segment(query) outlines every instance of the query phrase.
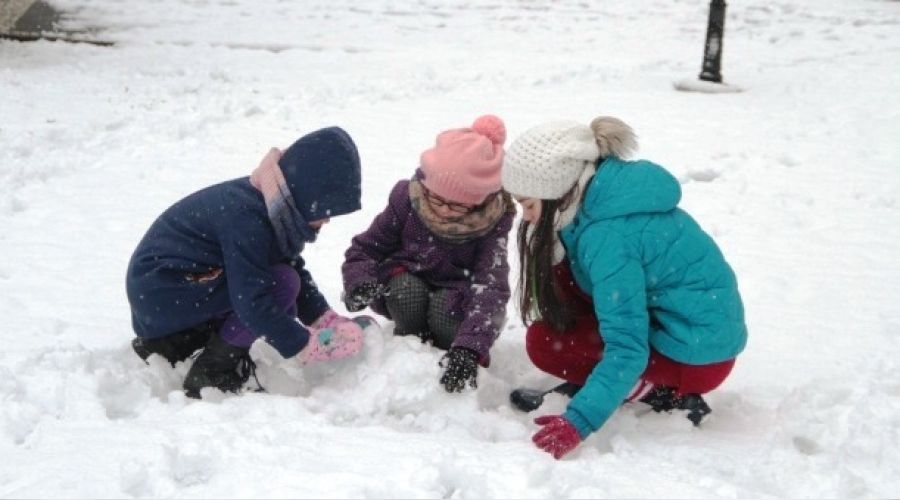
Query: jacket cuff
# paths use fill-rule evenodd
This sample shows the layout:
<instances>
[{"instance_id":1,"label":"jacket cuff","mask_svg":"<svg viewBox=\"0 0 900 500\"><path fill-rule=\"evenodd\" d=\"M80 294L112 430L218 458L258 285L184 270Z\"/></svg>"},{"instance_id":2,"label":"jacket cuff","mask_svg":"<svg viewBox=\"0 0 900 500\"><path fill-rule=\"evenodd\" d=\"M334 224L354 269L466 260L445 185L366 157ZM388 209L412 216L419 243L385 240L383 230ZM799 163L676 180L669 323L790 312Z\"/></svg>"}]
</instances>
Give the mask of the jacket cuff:
<instances>
[{"instance_id":1,"label":"jacket cuff","mask_svg":"<svg viewBox=\"0 0 900 500\"><path fill-rule=\"evenodd\" d=\"M480 339L474 336L468 335L459 335L453 342L451 347L462 347L473 351L478 354L480 365L486 368L490 365L490 356L489 352L490 346Z\"/></svg>"},{"instance_id":2,"label":"jacket cuff","mask_svg":"<svg viewBox=\"0 0 900 500\"><path fill-rule=\"evenodd\" d=\"M282 335L272 336L266 336L262 338L278 351L281 356L286 359L295 356L308 344L310 336L308 330L298 324L297 333L291 332Z\"/></svg>"},{"instance_id":3,"label":"jacket cuff","mask_svg":"<svg viewBox=\"0 0 900 500\"><path fill-rule=\"evenodd\" d=\"M586 439L594 430L586 419L578 411L571 408L568 408L562 416L568 420L577 430L582 440Z\"/></svg>"},{"instance_id":4,"label":"jacket cuff","mask_svg":"<svg viewBox=\"0 0 900 500\"><path fill-rule=\"evenodd\" d=\"M315 297L299 297L296 303L297 309L297 316L304 325L309 325L319 318L331 308L323 296L317 293Z\"/></svg>"}]
</instances>

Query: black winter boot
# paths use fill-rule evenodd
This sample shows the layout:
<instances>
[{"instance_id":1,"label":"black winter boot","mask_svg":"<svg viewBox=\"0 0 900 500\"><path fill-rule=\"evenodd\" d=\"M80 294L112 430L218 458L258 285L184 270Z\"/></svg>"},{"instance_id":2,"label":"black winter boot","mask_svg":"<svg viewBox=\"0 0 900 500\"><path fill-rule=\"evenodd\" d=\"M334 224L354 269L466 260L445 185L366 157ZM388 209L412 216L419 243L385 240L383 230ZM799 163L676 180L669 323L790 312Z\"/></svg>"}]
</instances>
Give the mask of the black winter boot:
<instances>
[{"instance_id":1,"label":"black winter boot","mask_svg":"<svg viewBox=\"0 0 900 500\"><path fill-rule=\"evenodd\" d=\"M217 334L212 334L202 353L196 359L187 374L183 386L187 396L192 398L201 399L200 390L205 387L213 387L225 392L238 392L247 381L251 375L256 379L255 371L256 367L249 354L249 349L230 345ZM258 390L263 390L257 380Z\"/></svg>"},{"instance_id":2,"label":"black winter boot","mask_svg":"<svg viewBox=\"0 0 900 500\"><path fill-rule=\"evenodd\" d=\"M671 411L677 407L675 390L673 388L665 386L656 386L645 395L639 401L651 406L652 410L656 412Z\"/></svg>"},{"instance_id":3,"label":"black winter boot","mask_svg":"<svg viewBox=\"0 0 900 500\"><path fill-rule=\"evenodd\" d=\"M665 386L657 386L638 401L648 404L656 412L669 412L673 410L684 410L687 412L686 416L695 426L699 426L700 423L705 416L711 413L711 409L700 394L690 394L678 395L673 388Z\"/></svg>"},{"instance_id":4,"label":"black winter boot","mask_svg":"<svg viewBox=\"0 0 900 500\"><path fill-rule=\"evenodd\" d=\"M703 418L712 411L700 394L687 394L682 397L679 405L679 409L687 411L687 417L695 426L699 426Z\"/></svg>"},{"instance_id":5,"label":"black winter boot","mask_svg":"<svg viewBox=\"0 0 900 500\"><path fill-rule=\"evenodd\" d=\"M146 362L150 355L157 354L165 358L173 367L177 362L184 361L196 351L204 347L207 343L215 328L210 322L163 337L151 339L136 337L132 342L133 349L140 358Z\"/></svg>"}]
</instances>

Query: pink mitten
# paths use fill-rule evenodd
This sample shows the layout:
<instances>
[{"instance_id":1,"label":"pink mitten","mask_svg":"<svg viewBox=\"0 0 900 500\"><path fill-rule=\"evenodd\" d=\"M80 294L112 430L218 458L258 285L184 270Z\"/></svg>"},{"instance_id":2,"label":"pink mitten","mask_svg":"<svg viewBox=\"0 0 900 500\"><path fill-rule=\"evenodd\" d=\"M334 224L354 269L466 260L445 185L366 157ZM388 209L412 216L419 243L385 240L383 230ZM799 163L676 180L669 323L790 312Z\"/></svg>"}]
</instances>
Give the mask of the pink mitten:
<instances>
[{"instance_id":1,"label":"pink mitten","mask_svg":"<svg viewBox=\"0 0 900 500\"><path fill-rule=\"evenodd\" d=\"M356 355L361 350L363 343L363 332L361 327L353 321L340 321L334 326L320 329L310 328L310 340L307 345L297 356L299 361L303 364L333 360L337 360Z\"/></svg>"},{"instance_id":2,"label":"pink mitten","mask_svg":"<svg viewBox=\"0 0 900 500\"><path fill-rule=\"evenodd\" d=\"M314 329L322 329L336 326L337 324L342 322L351 321L351 319L340 315L332 309L329 309L324 313L310 326Z\"/></svg>"}]
</instances>

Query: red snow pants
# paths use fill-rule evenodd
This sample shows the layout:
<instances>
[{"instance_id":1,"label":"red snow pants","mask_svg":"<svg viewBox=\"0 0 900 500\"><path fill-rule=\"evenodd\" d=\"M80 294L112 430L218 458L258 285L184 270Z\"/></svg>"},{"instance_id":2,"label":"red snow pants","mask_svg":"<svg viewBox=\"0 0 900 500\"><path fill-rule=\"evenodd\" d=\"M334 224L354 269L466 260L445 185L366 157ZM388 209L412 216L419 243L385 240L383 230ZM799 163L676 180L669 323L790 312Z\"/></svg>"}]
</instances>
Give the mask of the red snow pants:
<instances>
[{"instance_id":1,"label":"red snow pants","mask_svg":"<svg viewBox=\"0 0 900 500\"><path fill-rule=\"evenodd\" d=\"M590 297L583 293L575 283L568 265L565 261L553 269L563 300L572 306L577 318L574 327L563 333L556 331L542 321L536 321L528 327L526 335L526 350L533 363L543 371L583 387L587 378L603 355L604 345ZM734 365L735 359L704 365L690 365L667 358L651 347L647 366L630 398L635 398L643 393L653 385L673 387L678 394L707 393L719 386L730 373Z\"/></svg>"}]
</instances>

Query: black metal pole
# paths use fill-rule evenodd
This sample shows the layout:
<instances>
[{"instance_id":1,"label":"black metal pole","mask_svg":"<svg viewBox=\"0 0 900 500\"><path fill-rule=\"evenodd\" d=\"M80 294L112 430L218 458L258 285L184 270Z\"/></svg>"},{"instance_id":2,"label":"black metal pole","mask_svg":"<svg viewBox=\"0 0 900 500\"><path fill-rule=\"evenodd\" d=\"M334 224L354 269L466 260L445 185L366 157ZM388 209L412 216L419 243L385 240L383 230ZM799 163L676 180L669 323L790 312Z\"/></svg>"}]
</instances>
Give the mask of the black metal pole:
<instances>
[{"instance_id":1,"label":"black metal pole","mask_svg":"<svg viewBox=\"0 0 900 500\"><path fill-rule=\"evenodd\" d=\"M724 28L726 4L725 0L711 0L704 57L701 74L699 75L700 80L709 81L718 83L722 83L721 68L721 62Z\"/></svg>"}]
</instances>

